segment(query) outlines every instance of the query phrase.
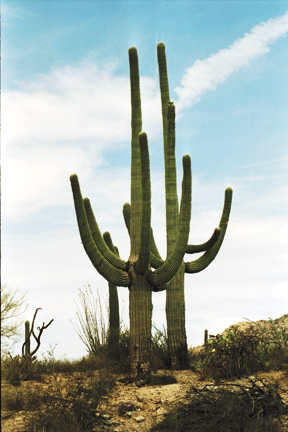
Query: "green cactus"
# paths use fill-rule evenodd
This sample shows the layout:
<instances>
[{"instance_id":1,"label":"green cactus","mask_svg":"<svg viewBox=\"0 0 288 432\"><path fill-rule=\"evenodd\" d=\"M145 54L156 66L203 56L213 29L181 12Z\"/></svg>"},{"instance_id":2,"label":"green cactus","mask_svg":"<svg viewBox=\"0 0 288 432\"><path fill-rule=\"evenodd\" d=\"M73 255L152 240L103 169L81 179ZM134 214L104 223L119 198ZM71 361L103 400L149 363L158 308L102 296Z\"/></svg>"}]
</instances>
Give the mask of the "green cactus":
<instances>
[{"instance_id":1,"label":"green cactus","mask_svg":"<svg viewBox=\"0 0 288 432\"><path fill-rule=\"evenodd\" d=\"M204 344L207 345L208 341L208 331L209 330L205 329L204 334Z\"/></svg>"},{"instance_id":2,"label":"green cactus","mask_svg":"<svg viewBox=\"0 0 288 432\"><path fill-rule=\"evenodd\" d=\"M185 263L183 261L176 276L169 285L166 292L166 311L168 343L172 365L173 367L184 368L189 364L188 359L187 342L185 326L184 273L192 273L204 270L213 260L217 254L223 241L229 218L232 196L232 189L227 188L225 192L225 199L223 211L219 226L214 232L211 238L205 243L201 245L188 245L186 251L188 253L205 252L202 256L194 261ZM177 227L178 219L178 205L176 175L175 144L175 109L174 104L170 102L168 78L165 50L164 43L159 43L157 47L157 51L159 70L159 75L162 109L163 134L164 148L165 172L166 208L167 255L175 245L175 231Z\"/></svg>"},{"instance_id":3,"label":"green cactus","mask_svg":"<svg viewBox=\"0 0 288 432\"><path fill-rule=\"evenodd\" d=\"M115 285L129 288L130 347L130 366L132 375L145 376L149 375L150 367L149 362L150 358L152 307L152 291L159 291L167 288L167 283L171 281L178 271L186 251L189 234L191 211L191 161L188 155L183 156L183 171L182 194L175 245L170 255L153 272L150 267L151 217L151 201L150 168L147 137L142 131L140 88L140 84L137 51L133 46L129 51L132 116L131 123L132 132L131 147L131 199L129 228L130 236L130 259L126 262L109 249L102 236L98 226L88 198L83 199L76 173L70 176L72 190L79 231L83 246L92 263L100 274L109 282ZM151 247L156 252L153 243Z\"/></svg>"},{"instance_id":4,"label":"green cactus","mask_svg":"<svg viewBox=\"0 0 288 432\"><path fill-rule=\"evenodd\" d=\"M25 320L25 357L30 357L30 347L31 349L30 342L30 323L28 319L26 322Z\"/></svg>"},{"instance_id":5,"label":"green cactus","mask_svg":"<svg viewBox=\"0 0 288 432\"><path fill-rule=\"evenodd\" d=\"M186 368L189 364L185 323L184 274L199 272L205 269L215 258L220 248L224 238L229 218L232 198L232 188L227 188L225 192L224 206L219 226L215 229L211 238L206 242L200 245L187 245L186 253L190 254L202 252L206 252L202 256L194 261L188 262L182 262L176 276L173 279L167 286L166 295L166 310L168 345L172 368ZM165 174L166 209L167 257L170 255L175 246L177 229L179 222L179 213L177 191L175 149L175 106L170 100L167 68L165 50L165 46L162 42L157 45L157 51L162 111L163 134L164 148ZM153 237L153 232L151 229L151 246L150 263L153 268L159 268L164 262L159 253ZM125 204L123 210L126 226L130 231L130 212L129 205Z\"/></svg>"},{"instance_id":6,"label":"green cactus","mask_svg":"<svg viewBox=\"0 0 288 432\"><path fill-rule=\"evenodd\" d=\"M108 282L109 292L109 346L114 349L119 343L120 324L119 307L119 302L117 288L115 284ZM118 248L114 246L109 232L105 232L103 235L104 240L111 251L119 257L119 253Z\"/></svg>"}]
</instances>

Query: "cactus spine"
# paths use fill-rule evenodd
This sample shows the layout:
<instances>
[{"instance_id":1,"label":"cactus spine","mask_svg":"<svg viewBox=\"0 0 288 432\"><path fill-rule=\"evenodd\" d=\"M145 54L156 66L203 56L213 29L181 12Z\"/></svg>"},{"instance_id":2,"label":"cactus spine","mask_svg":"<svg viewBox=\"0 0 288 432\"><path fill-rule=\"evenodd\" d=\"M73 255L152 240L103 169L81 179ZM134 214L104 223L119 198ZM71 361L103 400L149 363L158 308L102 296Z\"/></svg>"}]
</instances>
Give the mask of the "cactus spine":
<instances>
[{"instance_id":1,"label":"cactus spine","mask_svg":"<svg viewBox=\"0 0 288 432\"><path fill-rule=\"evenodd\" d=\"M159 261L159 266L152 272L150 265L150 250L152 246L155 253L154 243L151 239L151 201L150 168L147 134L142 131L140 88L137 49L132 46L129 51L131 97L131 127L132 131L131 148L131 206L125 205L129 209L130 253L129 260L125 262L107 246L100 231L88 198L82 198L79 182L76 174L71 175L70 178L78 226L83 246L92 263L100 274L109 282L115 285L129 288L130 347L130 359L131 373L138 376L149 375L149 363L151 339L152 301L152 291L159 291L167 288L166 284L172 280L181 265L187 246L189 234L191 211L191 163L189 155L183 156L183 171L182 194L176 240L173 250L164 263Z\"/></svg>"},{"instance_id":2,"label":"cactus spine","mask_svg":"<svg viewBox=\"0 0 288 432\"><path fill-rule=\"evenodd\" d=\"M28 319L26 322L25 320L25 357L30 357L30 347L31 349L30 342L30 323Z\"/></svg>"}]
</instances>

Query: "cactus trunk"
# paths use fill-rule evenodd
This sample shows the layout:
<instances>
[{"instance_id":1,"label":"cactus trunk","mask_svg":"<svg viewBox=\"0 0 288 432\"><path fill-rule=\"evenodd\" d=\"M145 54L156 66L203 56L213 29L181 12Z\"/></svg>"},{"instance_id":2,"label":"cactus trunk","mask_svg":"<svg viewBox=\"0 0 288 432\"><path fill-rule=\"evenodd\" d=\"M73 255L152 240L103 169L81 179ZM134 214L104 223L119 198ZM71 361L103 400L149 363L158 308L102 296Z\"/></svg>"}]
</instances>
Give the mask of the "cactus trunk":
<instances>
[{"instance_id":1,"label":"cactus trunk","mask_svg":"<svg viewBox=\"0 0 288 432\"><path fill-rule=\"evenodd\" d=\"M25 321L25 357L29 357L30 355L30 323L27 319L27 321Z\"/></svg>"},{"instance_id":2,"label":"cactus trunk","mask_svg":"<svg viewBox=\"0 0 288 432\"><path fill-rule=\"evenodd\" d=\"M185 321L184 275L185 273L185 266L183 262L177 274L167 288L166 293L166 314L167 326L168 348L169 355L172 369L176 370L189 368L189 363L186 332Z\"/></svg>"},{"instance_id":3,"label":"cactus trunk","mask_svg":"<svg viewBox=\"0 0 288 432\"><path fill-rule=\"evenodd\" d=\"M136 375L139 378L149 379L150 371L150 355L151 337L152 315L152 293L151 288L144 275L137 273L132 266L131 270L133 274L133 282L130 289L129 298L130 337L130 366L132 375Z\"/></svg>"},{"instance_id":4,"label":"cactus trunk","mask_svg":"<svg viewBox=\"0 0 288 432\"><path fill-rule=\"evenodd\" d=\"M119 304L117 288L114 284L108 283L109 289L109 344L110 346L114 346L119 344L120 323L119 314Z\"/></svg>"}]
</instances>

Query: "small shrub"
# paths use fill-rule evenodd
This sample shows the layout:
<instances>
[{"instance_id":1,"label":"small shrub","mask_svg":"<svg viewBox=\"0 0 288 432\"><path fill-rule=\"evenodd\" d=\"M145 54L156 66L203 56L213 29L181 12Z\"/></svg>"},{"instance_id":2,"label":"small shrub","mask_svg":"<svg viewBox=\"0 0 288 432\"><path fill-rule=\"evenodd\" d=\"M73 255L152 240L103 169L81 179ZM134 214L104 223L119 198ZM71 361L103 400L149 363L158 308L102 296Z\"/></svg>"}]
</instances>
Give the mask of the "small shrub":
<instances>
[{"instance_id":1,"label":"small shrub","mask_svg":"<svg viewBox=\"0 0 288 432\"><path fill-rule=\"evenodd\" d=\"M153 325L153 326L156 331L152 337L151 346L151 368L155 371L162 369L169 369L171 365L168 349L168 342L167 331L163 325L163 331L160 330Z\"/></svg>"},{"instance_id":2,"label":"small shrub","mask_svg":"<svg viewBox=\"0 0 288 432\"><path fill-rule=\"evenodd\" d=\"M19 386L22 380L23 381L33 380L41 382L42 380L43 367L41 363L37 361L35 357L31 358L17 355L13 357L10 354L10 358L7 357L2 363L2 378L6 379L8 382L14 386Z\"/></svg>"},{"instance_id":3,"label":"small shrub","mask_svg":"<svg viewBox=\"0 0 288 432\"><path fill-rule=\"evenodd\" d=\"M271 369L271 360L276 348L269 341L255 332L255 328L251 325L244 330L240 330L235 326L230 330L224 334L218 334L209 340L204 350L205 354L200 363L202 378L212 378L216 380L236 377L239 378L245 374L252 374L261 370L263 371Z\"/></svg>"},{"instance_id":4,"label":"small shrub","mask_svg":"<svg viewBox=\"0 0 288 432\"><path fill-rule=\"evenodd\" d=\"M288 315L287 314L275 320L269 319L267 325L254 322L249 320L254 327L260 337L261 341L259 348L260 354L261 356L263 349L266 356L268 353L269 362L269 369L288 369L288 327L284 325L281 325L281 318L286 318L287 320ZM265 347L269 346L269 349L265 351Z\"/></svg>"},{"instance_id":5,"label":"small shrub","mask_svg":"<svg viewBox=\"0 0 288 432\"><path fill-rule=\"evenodd\" d=\"M41 395L43 392L37 388L17 387L12 387L4 389L1 395L1 408L5 411L20 412L18 411L34 410L39 408L41 404Z\"/></svg>"},{"instance_id":6,"label":"small shrub","mask_svg":"<svg viewBox=\"0 0 288 432\"><path fill-rule=\"evenodd\" d=\"M209 386L207 385L201 389L193 387L187 394L185 403L172 410L162 422L152 428L151 431L156 432L172 430L176 432L222 432L226 431L241 432L281 432L282 428L278 418L288 411L273 385L268 384L251 379L250 384L245 386L239 385L224 386L217 387L213 385Z\"/></svg>"},{"instance_id":7,"label":"small shrub","mask_svg":"<svg viewBox=\"0 0 288 432\"><path fill-rule=\"evenodd\" d=\"M38 395L38 402L37 409L32 411L28 412L25 420L26 426L25 432L32 432L36 431L55 432L64 431L79 432L91 430L97 421L94 415L101 397L109 392L115 384L115 376L107 369L103 369L97 377L86 377L82 375L80 380L68 378L69 379L59 379L55 374L55 380L45 389Z\"/></svg>"}]
</instances>

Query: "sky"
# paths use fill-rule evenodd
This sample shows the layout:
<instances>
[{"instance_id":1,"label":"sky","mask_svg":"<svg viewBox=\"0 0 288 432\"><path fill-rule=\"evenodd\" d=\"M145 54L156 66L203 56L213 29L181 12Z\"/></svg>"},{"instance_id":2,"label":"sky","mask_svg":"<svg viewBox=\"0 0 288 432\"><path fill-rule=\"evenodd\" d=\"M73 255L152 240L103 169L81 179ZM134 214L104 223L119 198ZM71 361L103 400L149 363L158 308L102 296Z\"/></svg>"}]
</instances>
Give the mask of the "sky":
<instances>
[{"instance_id":1,"label":"sky","mask_svg":"<svg viewBox=\"0 0 288 432\"><path fill-rule=\"evenodd\" d=\"M39 357L54 346L56 358L79 359L88 352L71 323L77 324L77 304L80 309L79 291L90 285L95 298L98 292L105 306L108 298L108 284L93 267L82 246L76 220L69 176L74 173L78 175L83 195L89 197L101 231L109 231L122 259L128 260L130 245L122 214L122 205L130 200L130 99L128 49L133 45L138 49L144 129L148 136L152 190L152 224L156 242L162 256L166 257L166 244L163 143L156 46L158 42L165 42L171 99L176 105L176 150L178 187L182 178L182 155L190 154L192 162L192 212L189 242L195 244L206 241L218 225L223 207L225 187L233 187L233 200L229 224L223 244L215 260L203 272L185 275L186 323L188 346L202 345L205 328L212 334L223 332L229 325L246 320L275 319L288 311L287 278L288 274L288 169L288 83L287 78L288 56L288 1L180 1L175 0L109 1L3 0L2 8L2 283L26 296L28 307L22 318L32 320L36 308L41 307L36 320L36 326L53 322L42 334ZM153 293L153 323L161 330L166 325L165 308L165 292ZM123 325L129 325L129 289L118 287ZM15 345L14 353L20 353L22 341ZM199 257L186 255L185 262Z\"/></svg>"}]
</instances>

